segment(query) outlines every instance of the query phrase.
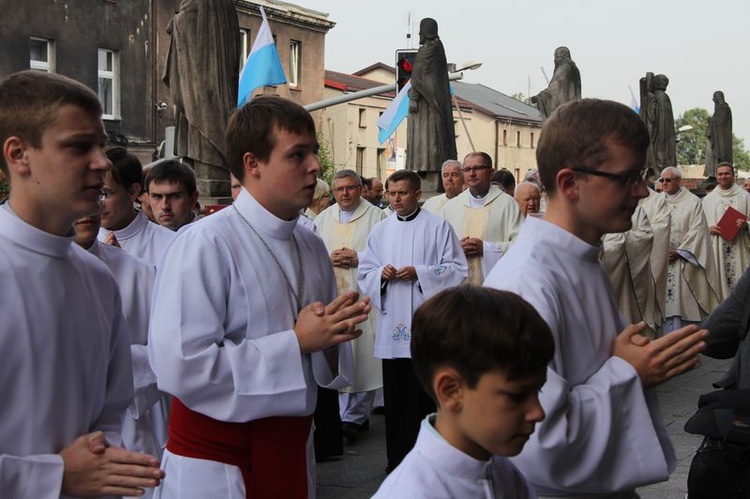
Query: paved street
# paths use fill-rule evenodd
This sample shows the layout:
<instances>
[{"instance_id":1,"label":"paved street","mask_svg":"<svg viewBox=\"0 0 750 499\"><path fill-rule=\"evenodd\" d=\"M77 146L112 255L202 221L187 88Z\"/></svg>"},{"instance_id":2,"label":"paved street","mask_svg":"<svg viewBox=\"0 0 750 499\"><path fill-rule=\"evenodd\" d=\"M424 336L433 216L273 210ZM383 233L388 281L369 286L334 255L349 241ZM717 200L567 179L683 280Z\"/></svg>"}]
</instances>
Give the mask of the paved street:
<instances>
[{"instance_id":1,"label":"paved street","mask_svg":"<svg viewBox=\"0 0 750 499\"><path fill-rule=\"evenodd\" d=\"M687 490L686 481L693 454L702 438L684 433L683 428L686 420L695 412L699 395L713 390L710 384L731 366L731 360L716 360L702 357L703 365L698 369L670 381L658 389L663 415L673 441L679 464L670 481L638 489L642 499L683 499ZM384 471L386 464L384 419L382 415L373 415L371 419L370 430L362 435L356 444L345 446L345 456L338 460L318 464L318 477L317 498L322 499L363 499L371 497L385 477Z\"/></svg>"}]
</instances>

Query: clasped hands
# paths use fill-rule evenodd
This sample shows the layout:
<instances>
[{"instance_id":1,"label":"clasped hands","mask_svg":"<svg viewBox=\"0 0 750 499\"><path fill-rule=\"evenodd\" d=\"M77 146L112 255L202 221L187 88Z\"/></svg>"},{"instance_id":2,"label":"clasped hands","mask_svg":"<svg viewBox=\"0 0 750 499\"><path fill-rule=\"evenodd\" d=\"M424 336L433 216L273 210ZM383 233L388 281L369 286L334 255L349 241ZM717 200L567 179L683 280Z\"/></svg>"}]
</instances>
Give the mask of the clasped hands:
<instances>
[{"instance_id":1,"label":"clasped hands","mask_svg":"<svg viewBox=\"0 0 750 499\"><path fill-rule=\"evenodd\" d=\"M383 281L392 280L396 280L409 281L414 280L418 277L414 266L406 266L396 269L392 264L385 264L381 273L381 278Z\"/></svg>"},{"instance_id":2,"label":"clasped hands","mask_svg":"<svg viewBox=\"0 0 750 499\"><path fill-rule=\"evenodd\" d=\"M325 306L322 302L315 302L302 309L294 326L294 330L298 340L301 353L306 354L318 351L326 350L341 343L352 340L360 336L362 331L355 326L367 320L371 307L370 298L366 297L359 301L359 294L353 291L347 291Z\"/></svg>"},{"instance_id":3,"label":"clasped hands","mask_svg":"<svg viewBox=\"0 0 750 499\"><path fill-rule=\"evenodd\" d=\"M347 268L358 266L358 255L356 251L345 247L341 247L343 248L335 250L329 255L333 266Z\"/></svg>"}]
</instances>

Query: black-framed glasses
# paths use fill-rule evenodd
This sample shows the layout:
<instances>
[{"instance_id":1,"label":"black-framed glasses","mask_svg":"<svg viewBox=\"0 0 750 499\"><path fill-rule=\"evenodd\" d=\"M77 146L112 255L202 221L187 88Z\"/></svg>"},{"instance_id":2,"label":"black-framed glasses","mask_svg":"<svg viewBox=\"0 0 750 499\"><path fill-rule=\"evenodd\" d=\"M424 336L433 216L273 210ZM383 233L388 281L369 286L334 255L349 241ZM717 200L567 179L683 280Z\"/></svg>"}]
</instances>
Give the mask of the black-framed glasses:
<instances>
[{"instance_id":1,"label":"black-framed glasses","mask_svg":"<svg viewBox=\"0 0 750 499\"><path fill-rule=\"evenodd\" d=\"M621 186L631 188L646 180L650 169L646 167L640 171L626 174L618 174L582 167L572 167L571 170L600 177L606 178L621 185Z\"/></svg>"},{"instance_id":2,"label":"black-framed glasses","mask_svg":"<svg viewBox=\"0 0 750 499\"><path fill-rule=\"evenodd\" d=\"M476 165L478 166L470 167L464 167L460 170L464 173L478 172L482 170L489 169L491 169L491 166L485 165Z\"/></svg>"}]
</instances>

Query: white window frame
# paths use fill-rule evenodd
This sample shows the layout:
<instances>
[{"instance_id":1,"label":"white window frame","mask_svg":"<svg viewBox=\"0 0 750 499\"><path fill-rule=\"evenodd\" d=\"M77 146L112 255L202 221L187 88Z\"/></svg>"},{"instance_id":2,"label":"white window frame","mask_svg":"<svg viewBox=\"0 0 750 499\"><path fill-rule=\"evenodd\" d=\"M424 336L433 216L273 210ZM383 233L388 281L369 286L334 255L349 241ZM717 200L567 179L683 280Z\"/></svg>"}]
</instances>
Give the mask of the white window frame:
<instances>
[{"instance_id":1,"label":"white window frame","mask_svg":"<svg viewBox=\"0 0 750 499\"><path fill-rule=\"evenodd\" d=\"M291 88L297 88L300 84L301 60L301 42L297 40L290 40L289 51L289 64L288 83Z\"/></svg>"},{"instance_id":2,"label":"white window frame","mask_svg":"<svg viewBox=\"0 0 750 499\"><path fill-rule=\"evenodd\" d=\"M30 37L30 42L40 42L46 45L47 61L36 60L31 58L31 45L29 49L30 63L30 69L34 70L47 72L51 73L55 72L55 47L54 40L40 37Z\"/></svg>"},{"instance_id":3,"label":"white window frame","mask_svg":"<svg viewBox=\"0 0 750 499\"><path fill-rule=\"evenodd\" d=\"M119 51L99 48L97 61L98 73L98 79L97 94L102 102L103 112L102 118L112 120L120 119L120 64ZM102 80L109 80L111 83L111 91L112 96L111 109L107 109L105 99L103 99L102 90ZM102 68L101 63L101 57L107 54L111 54L112 58L112 65L111 69Z\"/></svg>"},{"instance_id":4,"label":"white window frame","mask_svg":"<svg viewBox=\"0 0 750 499\"><path fill-rule=\"evenodd\" d=\"M249 55L252 46L251 43L251 29L247 28L240 28L240 72L242 71Z\"/></svg>"}]
</instances>

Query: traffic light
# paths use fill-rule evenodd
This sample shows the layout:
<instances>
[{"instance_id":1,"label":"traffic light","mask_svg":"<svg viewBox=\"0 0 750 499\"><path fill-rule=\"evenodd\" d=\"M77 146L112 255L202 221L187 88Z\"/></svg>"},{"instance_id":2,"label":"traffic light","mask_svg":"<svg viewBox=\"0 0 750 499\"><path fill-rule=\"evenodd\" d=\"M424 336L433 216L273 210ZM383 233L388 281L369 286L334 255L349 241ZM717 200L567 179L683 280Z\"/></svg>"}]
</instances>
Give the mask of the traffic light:
<instances>
[{"instance_id":1,"label":"traffic light","mask_svg":"<svg viewBox=\"0 0 750 499\"><path fill-rule=\"evenodd\" d=\"M401 91L411 77L416 57L417 51L416 49L405 49L396 51L396 75L397 91Z\"/></svg>"}]
</instances>

